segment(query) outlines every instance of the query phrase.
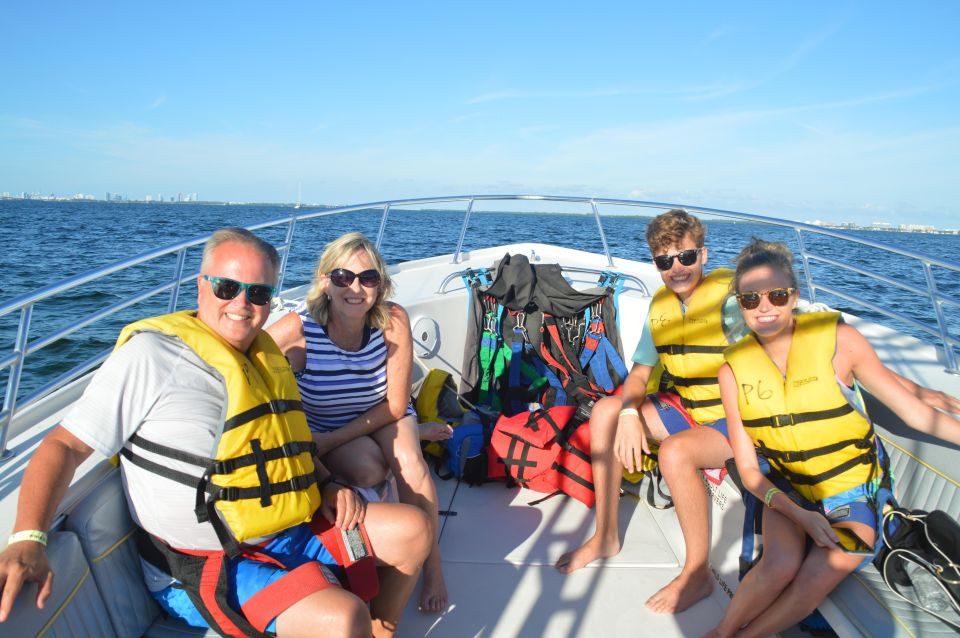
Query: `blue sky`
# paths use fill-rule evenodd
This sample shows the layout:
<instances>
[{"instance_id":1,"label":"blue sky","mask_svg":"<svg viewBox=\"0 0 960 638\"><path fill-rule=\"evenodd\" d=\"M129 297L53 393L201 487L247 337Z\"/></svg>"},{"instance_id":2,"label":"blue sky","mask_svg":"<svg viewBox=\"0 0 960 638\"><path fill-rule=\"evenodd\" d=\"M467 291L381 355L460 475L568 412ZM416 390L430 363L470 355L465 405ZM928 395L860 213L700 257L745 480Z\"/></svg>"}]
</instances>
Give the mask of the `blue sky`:
<instances>
[{"instance_id":1,"label":"blue sky","mask_svg":"<svg viewBox=\"0 0 960 638\"><path fill-rule=\"evenodd\" d=\"M427 195L481 193L538 193L650 199L806 219L932 223L941 227L960 227L960 2L783 2L667 3L462 2L260 3L229 2L5 3L0 10L0 192L167 194L198 192L201 198L238 201L294 201L301 182L304 202L345 203Z\"/></svg>"}]
</instances>

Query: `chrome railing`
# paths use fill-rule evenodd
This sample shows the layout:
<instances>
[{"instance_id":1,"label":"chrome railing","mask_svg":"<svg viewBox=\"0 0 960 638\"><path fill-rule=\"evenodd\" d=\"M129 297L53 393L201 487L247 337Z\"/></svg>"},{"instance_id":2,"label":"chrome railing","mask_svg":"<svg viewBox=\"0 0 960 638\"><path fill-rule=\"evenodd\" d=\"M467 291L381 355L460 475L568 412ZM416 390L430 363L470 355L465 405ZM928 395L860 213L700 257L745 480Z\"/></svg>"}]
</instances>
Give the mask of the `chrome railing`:
<instances>
[{"instance_id":1,"label":"chrome railing","mask_svg":"<svg viewBox=\"0 0 960 638\"><path fill-rule=\"evenodd\" d=\"M345 213L382 209L375 245L382 246L390 208L456 203L465 203L465 213L452 260L454 264L460 263L471 215L477 202L543 201L586 204L595 219L607 265L614 265L600 216L600 207L625 207L647 209L681 208L697 214L773 225L793 229L799 245L806 287L812 302L820 290L906 324L935 338L942 345L947 371L959 374L955 348L960 346L960 340L950 335L943 307L960 308L960 301L939 291L930 268L934 266L960 274L960 263L927 255L920 255L842 231L804 223L730 211L658 202L577 197L526 195L474 195L391 200L320 210L299 209L296 214L249 226L249 230L286 227L285 242L277 247L281 255L280 286L287 267L287 260L298 222ZM199 237L135 256L47 286L0 304L0 317L19 311L20 318L11 353L0 359L0 372L8 370L2 410L0 414L0 459L8 457L7 442L13 417L49 394L85 374L101 363L110 352L105 350L62 373L18 401L18 393L25 361L27 357L85 327L101 321L143 300L169 292L168 310L175 310L181 285L196 277L197 273L184 273L186 251L207 241L207 237ZM167 280L148 290L142 291L47 335L30 340L31 318L36 304L77 287L144 263L153 262L169 255L176 256L173 271ZM834 287L814 281L810 266L813 260L926 297L934 310L935 325L929 325L897 311L848 294ZM925 287L921 288L815 253L806 247L806 235L819 235L855 243L917 261L925 274Z\"/></svg>"}]
</instances>

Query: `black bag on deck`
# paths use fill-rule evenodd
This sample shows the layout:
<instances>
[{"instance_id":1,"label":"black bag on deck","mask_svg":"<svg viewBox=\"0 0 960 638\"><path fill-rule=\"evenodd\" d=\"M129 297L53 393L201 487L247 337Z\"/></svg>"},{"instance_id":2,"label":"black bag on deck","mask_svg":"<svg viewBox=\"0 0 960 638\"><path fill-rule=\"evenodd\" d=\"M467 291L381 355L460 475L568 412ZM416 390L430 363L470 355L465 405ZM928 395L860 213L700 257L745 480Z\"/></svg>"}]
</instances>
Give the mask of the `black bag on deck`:
<instances>
[{"instance_id":1,"label":"black bag on deck","mask_svg":"<svg viewBox=\"0 0 960 638\"><path fill-rule=\"evenodd\" d=\"M960 524L943 511L936 510L931 512L894 508L884 516L882 525L883 547L873 562L891 591L910 604L920 608L960 631Z\"/></svg>"},{"instance_id":2,"label":"black bag on deck","mask_svg":"<svg viewBox=\"0 0 960 638\"><path fill-rule=\"evenodd\" d=\"M544 406L588 404L612 392L626 377L618 328L614 287L599 287L577 291L566 280L559 264L531 264L526 256L506 254L499 262L491 284L483 287L478 280L471 284L470 314L465 342L460 393L472 403L490 405L485 396L481 396L481 379L486 371L477 361L486 325L485 316L494 309L501 310L496 318L499 346L509 351L515 347L520 351L520 358L551 378L549 388L542 383L519 387L508 385L509 371L491 380L502 410L509 415L526 410L529 403L540 403ZM588 312L592 322L603 327L602 333L609 347L603 355L590 358L590 369L584 370L580 363L585 343L597 344L587 338L590 326L584 319ZM519 338L523 348L515 345Z\"/></svg>"}]
</instances>

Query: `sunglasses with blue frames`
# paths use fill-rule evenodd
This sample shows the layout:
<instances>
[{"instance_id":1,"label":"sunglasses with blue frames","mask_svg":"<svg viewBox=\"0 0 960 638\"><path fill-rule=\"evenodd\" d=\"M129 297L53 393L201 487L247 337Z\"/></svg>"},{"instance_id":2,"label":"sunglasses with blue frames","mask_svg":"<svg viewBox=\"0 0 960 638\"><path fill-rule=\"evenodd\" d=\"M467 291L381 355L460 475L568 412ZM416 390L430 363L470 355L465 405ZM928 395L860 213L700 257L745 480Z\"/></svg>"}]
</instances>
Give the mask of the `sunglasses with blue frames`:
<instances>
[{"instance_id":1,"label":"sunglasses with blue frames","mask_svg":"<svg viewBox=\"0 0 960 638\"><path fill-rule=\"evenodd\" d=\"M214 295L221 300L230 300L236 298L242 291L246 291L247 300L253 305L267 305L276 293L276 287L265 284L255 283L243 283L229 278L203 275L203 279L210 281Z\"/></svg>"}]
</instances>

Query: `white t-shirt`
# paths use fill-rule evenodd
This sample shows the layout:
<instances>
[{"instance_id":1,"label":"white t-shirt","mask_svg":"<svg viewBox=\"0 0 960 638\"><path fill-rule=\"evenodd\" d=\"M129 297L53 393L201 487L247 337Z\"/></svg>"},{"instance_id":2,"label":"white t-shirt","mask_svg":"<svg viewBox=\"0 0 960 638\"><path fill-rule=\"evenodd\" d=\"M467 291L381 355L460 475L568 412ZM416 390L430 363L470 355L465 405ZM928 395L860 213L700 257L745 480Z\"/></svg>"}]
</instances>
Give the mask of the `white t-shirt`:
<instances>
[{"instance_id":1,"label":"white t-shirt","mask_svg":"<svg viewBox=\"0 0 960 638\"><path fill-rule=\"evenodd\" d=\"M126 441L135 433L147 440L208 458L214 455L214 447L226 415L226 389L221 375L176 337L145 331L134 336L108 358L94 376L84 393L62 421L62 426L96 451L111 457L127 444L139 456L198 478L204 473L200 467L153 454ZM196 495L195 489L144 470L121 456L121 466L124 488L131 514L137 524L175 548L210 550L220 550L221 546L211 525L198 523L194 512Z\"/></svg>"}]
</instances>

